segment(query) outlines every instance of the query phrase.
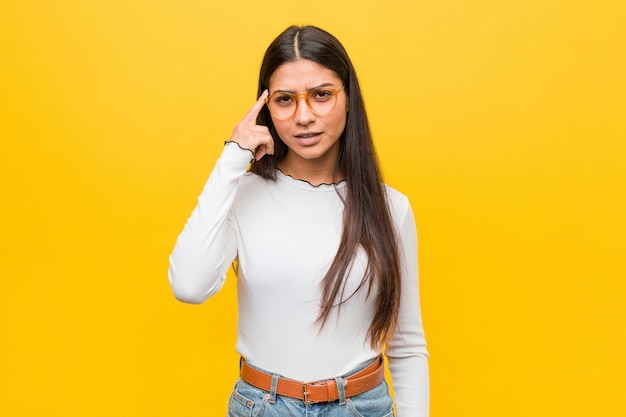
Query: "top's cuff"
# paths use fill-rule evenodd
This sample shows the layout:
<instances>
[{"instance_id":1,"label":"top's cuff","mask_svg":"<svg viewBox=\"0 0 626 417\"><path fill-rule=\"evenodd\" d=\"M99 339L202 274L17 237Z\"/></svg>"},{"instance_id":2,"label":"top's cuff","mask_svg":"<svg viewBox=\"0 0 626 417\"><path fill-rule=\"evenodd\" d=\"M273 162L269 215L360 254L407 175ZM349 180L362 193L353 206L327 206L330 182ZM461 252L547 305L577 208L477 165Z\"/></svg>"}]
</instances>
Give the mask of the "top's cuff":
<instances>
[{"instance_id":1,"label":"top's cuff","mask_svg":"<svg viewBox=\"0 0 626 417\"><path fill-rule=\"evenodd\" d=\"M251 153L253 158L255 157L256 152L250 149L242 147L239 143L238 143L234 141L228 140L224 142L225 149L226 148L230 147L228 146L226 145L233 144L234 144L241 150ZM229 146L233 148L236 148L233 146Z\"/></svg>"}]
</instances>

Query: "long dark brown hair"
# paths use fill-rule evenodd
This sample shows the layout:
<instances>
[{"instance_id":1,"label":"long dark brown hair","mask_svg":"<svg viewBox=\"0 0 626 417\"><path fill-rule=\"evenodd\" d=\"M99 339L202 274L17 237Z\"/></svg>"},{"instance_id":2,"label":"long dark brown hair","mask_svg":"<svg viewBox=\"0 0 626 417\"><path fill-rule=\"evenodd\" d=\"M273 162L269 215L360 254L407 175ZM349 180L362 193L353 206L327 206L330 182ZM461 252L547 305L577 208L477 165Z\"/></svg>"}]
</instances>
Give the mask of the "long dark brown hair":
<instances>
[{"instance_id":1,"label":"long dark brown hair","mask_svg":"<svg viewBox=\"0 0 626 417\"><path fill-rule=\"evenodd\" d=\"M368 259L367 270L357 290L367 285L369 295L374 287L377 291L376 308L373 319L368 331L368 338L373 349L379 347L389 339L396 327L400 302L401 282L399 251L396 235L374 146L356 73L345 49L334 36L323 30L313 26L291 26L278 36L266 50L260 72L257 96L269 87L269 79L281 64L302 59L311 60L335 72L344 84L349 107L345 129L340 139L340 150L336 170L344 175L347 191L343 199L345 207L341 242L334 260L322 281L322 300L318 322L323 328L333 307L338 307L349 298L344 296L345 281L358 250L363 247ZM253 162L251 171L265 178L275 180L278 163L284 158L289 150L277 134L266 105L259 114L257 123L268 127L274 138L275 155L265 155L261 160Z\"/></svg>"}]
</instances>

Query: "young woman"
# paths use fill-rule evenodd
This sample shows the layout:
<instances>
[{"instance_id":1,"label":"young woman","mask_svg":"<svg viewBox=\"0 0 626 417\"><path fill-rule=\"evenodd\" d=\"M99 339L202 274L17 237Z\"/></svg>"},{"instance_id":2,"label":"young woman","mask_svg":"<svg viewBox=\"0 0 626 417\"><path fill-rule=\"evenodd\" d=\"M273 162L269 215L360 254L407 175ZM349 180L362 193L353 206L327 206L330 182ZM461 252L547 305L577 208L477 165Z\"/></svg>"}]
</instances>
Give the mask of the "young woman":
<instances>
[{"instance_id":1,"label":"young woman","mask_svg":"<svg viewBox=\"0 0 626 417\"><path fill-rule=\"evenodd\" d=\"M171 255L169 277L175 296L183 302L200 304L220 290L230 265L234 264L237 280L239 316L237 350L241 357L241 373L229 401L229 416L393 416L393 404L384 376L382 352L387 356L394 389L398 417L427 417L429 410L429 383L426 345L421 321L417 272L417 245L413 213L406 197L382 182L357 77L347 53L336 38L316 26L292 27L281 33L267 49L260 71L257 102L233 130Z\"/></svg>"}]
</instances>

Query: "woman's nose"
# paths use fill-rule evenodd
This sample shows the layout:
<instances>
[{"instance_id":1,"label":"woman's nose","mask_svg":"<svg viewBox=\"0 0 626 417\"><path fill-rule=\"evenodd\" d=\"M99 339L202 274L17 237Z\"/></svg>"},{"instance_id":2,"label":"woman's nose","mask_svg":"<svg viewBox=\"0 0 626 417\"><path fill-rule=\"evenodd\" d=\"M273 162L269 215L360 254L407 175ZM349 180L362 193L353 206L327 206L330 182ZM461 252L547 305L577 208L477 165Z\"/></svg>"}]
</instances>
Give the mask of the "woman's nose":
<instances>
[{"instance_id":1,"label":"woman's nose","mask_svg":"<svg viewBox=\"0 0 626 417\"><path fill-rule=\"evenodd\" d=\"M304 97L299 97L298 99L296 113L294 118L295 122L302 125L306 125L312 122L315 118L315 114L311 110L308 105Z\"/></svg>"}]
</instances>

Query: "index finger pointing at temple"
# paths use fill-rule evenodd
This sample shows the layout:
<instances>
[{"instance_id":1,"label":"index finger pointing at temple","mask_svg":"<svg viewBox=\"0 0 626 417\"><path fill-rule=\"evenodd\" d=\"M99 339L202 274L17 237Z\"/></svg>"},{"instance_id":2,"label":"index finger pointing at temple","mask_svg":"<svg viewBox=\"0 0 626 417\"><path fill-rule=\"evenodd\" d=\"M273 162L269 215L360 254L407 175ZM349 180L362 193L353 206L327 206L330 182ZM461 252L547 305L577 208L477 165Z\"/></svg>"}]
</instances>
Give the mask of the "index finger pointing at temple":
<instances>
[{"instance_id":1,"label":"index finger pointing at temple","mask_svg":"<svg viewBox=\"0 0 626 417\"><path fill-rule=\"evenodd\" d=\"M265 100L269 93L267 89L263 91L263 92L251 109L248 112L244 118L243 121L249 124L255 124L257 116L265 104Z\"/></svg>"}]
</instances>

